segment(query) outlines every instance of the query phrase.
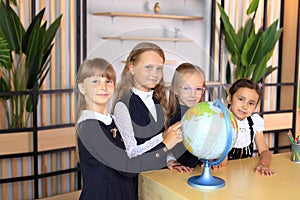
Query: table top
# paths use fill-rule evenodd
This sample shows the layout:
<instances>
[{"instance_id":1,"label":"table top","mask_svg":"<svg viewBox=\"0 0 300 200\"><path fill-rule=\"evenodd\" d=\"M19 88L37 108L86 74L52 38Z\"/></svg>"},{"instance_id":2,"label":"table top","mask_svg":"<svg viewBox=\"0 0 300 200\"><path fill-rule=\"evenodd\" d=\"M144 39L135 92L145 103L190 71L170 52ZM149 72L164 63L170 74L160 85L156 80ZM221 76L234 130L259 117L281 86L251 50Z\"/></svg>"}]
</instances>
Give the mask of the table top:
<instances>
[{"instance_id":1,"label":"table top","mask_svg":"<svg viewBox=\"0 0 300 200\"><path fill-rule=\"evenodd\" d=\"M225 185L223 188L211 190L204 190L192 187L187 182L188 178L202 174L202 167L196 167L192 173L180 173L176 171L171 171L167 169L158 170L140 173L139 190L140 197L144 200L151 199L220 199L224 200L245 199L253 200L266 199L283 199L287 200L300 199L300 164L290 161L290 152L287 153L273 154L272 159L271 167L278 173L274 176L270 177L262 176L254 172L254 169L260 159L257 157L228 161L227 166L215 171L211 170L212 175L221 178L225 180Z\"/></svg>"}]
</instances>

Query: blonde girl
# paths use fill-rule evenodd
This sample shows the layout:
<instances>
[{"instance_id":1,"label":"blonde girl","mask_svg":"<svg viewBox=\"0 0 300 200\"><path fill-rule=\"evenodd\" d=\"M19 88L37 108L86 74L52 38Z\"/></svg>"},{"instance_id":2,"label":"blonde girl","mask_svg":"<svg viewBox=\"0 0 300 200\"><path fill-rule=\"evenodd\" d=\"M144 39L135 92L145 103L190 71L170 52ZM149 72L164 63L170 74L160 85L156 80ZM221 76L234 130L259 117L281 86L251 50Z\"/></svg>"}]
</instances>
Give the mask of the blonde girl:
<instances>
[{"instance_id":1,"label":"blonde girl","mask_svg":"<svg viewBox=\"0 0 300 200\"><path fill-rule=\"evenodd\" d=\"M205 75L203 70L199 67L190 63L182 63L177 67L173 76L170 88L169 95L169 105L167 111L167 115L166 126L169 126L181 120L186 111L200 102L203 101L206 87L205 80ZM198 163L198 158L187 151L184 147L182 143L179 143L172 151L176 158L177 158L177 162L173 162L168 165L169 169L175 169L180 171L182 166L186 166L191 168L195 167Z\"/></svg>"},{"instance_id":2,"label":"blonde girl","mask_svg":"<svg viewBox=\"0 0 300 200\"><path fill-rule=\"evenodd\" d=\"M80 199L98 199L127 200L138 199L136 191L136 186L132 179L141 171L157 169L165 166L165 162L168 152L176 143L182 141L182 134L176 130L180 127L174 127L174 129L170 129L160 146L156 151L130 159L124 150L125 148L122 138L114 121L114 117L107 112L108 107L108 103L114 92L116 77L115 71L110 63L103 59L97 58L84 61L80 67L77 75L76 84L79 91L77 92L78 108L78 113L76 121L76 128L78 135L77 142L77 147L80 160L80 167L83 179L83 186Z\"/></svg>"},{"instance_id":3,"label":"blonde girl","mask_svg":"<svg viewBox=\"0 0 300 200\"><path fill-rule=\"evenodd\" d=\"M118 87L115 101L113 106L117 124L121 132L123 138L127 153L130 158L140 155L155 148L157 149L168 131L164 131L165 112L167 107L166 90L163 79L163 70L165 59L164 51L154 43L143 42L138 44L133 48L128 57L121 76L121 80Z\"/></svg>"}]
</instances>

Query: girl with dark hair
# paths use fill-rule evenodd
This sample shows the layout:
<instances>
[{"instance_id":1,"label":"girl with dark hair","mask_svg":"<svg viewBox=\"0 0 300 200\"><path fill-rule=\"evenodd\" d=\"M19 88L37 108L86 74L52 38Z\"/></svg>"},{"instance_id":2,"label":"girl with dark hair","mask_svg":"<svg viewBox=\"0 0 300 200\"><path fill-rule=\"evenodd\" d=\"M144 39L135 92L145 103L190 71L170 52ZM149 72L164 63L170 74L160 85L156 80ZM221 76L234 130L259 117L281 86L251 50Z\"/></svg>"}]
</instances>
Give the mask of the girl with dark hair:
<instances>
[{"instance_id":1,"label":"girl with dark hair","mask_svg":"<svg viewBox=\"0 0 300 200\"><path fill-rule=\"evenodd\" d=\"M260 175L271 176L276 174L274 170L270 169L271 159L271 154L267 145L265 138L263 134L264 126L264 121L262 117L258 114L254 112L262 97L262 93L260 88L258 84L250 80L246 79L239 79L233 84L229 90L229 95L227 96L227 100L230 105L230 109L236 118L238 123L238 136L236 142L231 150L228 155L228 160L238 159L243 158L252 157L253 153L253 142L255 142L258 152L260 156L260 160L255 169L255 172L262 174Z\"/></svg>"}]
</instances>

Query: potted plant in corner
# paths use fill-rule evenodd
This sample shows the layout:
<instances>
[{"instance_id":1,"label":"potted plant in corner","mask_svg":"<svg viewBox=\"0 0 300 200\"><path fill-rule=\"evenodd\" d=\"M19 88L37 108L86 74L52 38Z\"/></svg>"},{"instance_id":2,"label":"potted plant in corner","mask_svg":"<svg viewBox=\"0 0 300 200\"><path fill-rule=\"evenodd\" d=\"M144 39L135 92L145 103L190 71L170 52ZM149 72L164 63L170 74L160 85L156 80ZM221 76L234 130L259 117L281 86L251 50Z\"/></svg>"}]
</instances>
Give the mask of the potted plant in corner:
<instances>
[{"instance_id":1,"label":"potted plant in corner","mask_svg":"<svg viewBox=\"0 0 300 200\"><path fill-rule=\"evenodd\" d=\"M10 50L8 46L8 44L4 37L3 38L0 34L0 66L7 65L10 61ZM0 77L0 81L2 81L2 77ZM0 85L1 86L2 86L1 82ZM2 91L1 88L0 91Z\"/></svg>"},{"instance_id":2,"label":"potted plant in corner","mask_svg":"<svg viewBox=\"0 0 300 200\"><path fill-rule=\"evenodd\" d=\"M2 54L0 57L0 93L23 91L28 91L39 90L50 69L49 61L51 50L54 44L52 43L60 24L62 16L61 14L52 24L47 25L47 21L43 21L43 17L45 10L45 8L40 11L32 20L26 31L17 14L10 4L9 0L1 0L0 5L0 38L3 38L4 45L8 45L9 51L9 59L4 62L1 61ZM17 128L27 127L31 115L33 110L33 95L14 95L10 96L0 95L0 99L5 108L6 118L8 124L8 128ZM12 0L11 1L17 7L16 1Z\"/></svg>"},{"instance_id":3,"label":"potted plant in corner","mask_svg":"<svg viewBox=\"0 0 300 200\"><path fill-rule=\"evenodd\" d=\"M283 29L281 28L277 29L278 24L278 20L274 21L265 31L261 28L255 33L255 26L254 21L259 3L260 0L252 0L247 10L247 15L253 15L246 22L244 26L240 27L236 34L232 25L229 20L228 16L221 5L217 4L221 14L221 19L223 23L224 27L225 43L228 51L231 56L230 60L234 67L234 73L231 72L231 67L229 61L228 62L226 70L226 79L228 83L234 82L231 76L233 73L233 77L236 81L236 79L245 78L250 79L256 82L260 82L262 78L267 76L279 67L268 66L267 68L267 63L272 56L275 46L277 42L280 38L282 34Z\"/></svg>"}]
</instances>

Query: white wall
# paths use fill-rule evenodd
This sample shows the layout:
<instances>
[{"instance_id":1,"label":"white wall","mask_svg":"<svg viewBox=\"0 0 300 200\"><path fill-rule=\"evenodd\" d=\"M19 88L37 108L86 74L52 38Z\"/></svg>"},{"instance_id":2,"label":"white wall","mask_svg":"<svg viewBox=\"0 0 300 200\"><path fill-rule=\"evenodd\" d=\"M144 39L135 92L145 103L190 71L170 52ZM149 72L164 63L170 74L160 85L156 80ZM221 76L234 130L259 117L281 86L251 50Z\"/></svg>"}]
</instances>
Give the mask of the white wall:
<instances>
[{"instance_id":1,"label":"white wall","mask_svg":"<svg viewBox=\"0 0 300 200\"><path fill-rule=\"evenodd\" d=\"M88 58L99 57L103 57L112 63L116 70L119 78L124 65L121 60L125 61L129 53L134 46L141 41L130 41L108 40L103 40L102 37L109 36L134 36L157 37L175 37L175 27L180 29L178 37L188 38L193 40L193 42L154 41L150 41L157 44L164 49L166 56L166 60L176 61L176 64L166 65L164 72L164 78L166 82L170 81L174 71L178 64L184 62L191 62L202 67L208 74L209 61L210 27L211 1L199 0L163 0L159 1L151 0L89 0L87 3L87 44ZM122 17L96 16L91 14L98 12L118 12L141 13L154 13L153 9L155 2L159 2L161 9L160 14L188 15L197 16L203 16L204 20L188 20L166 19L144 18Z\"/></svg>"}]
</instances>

